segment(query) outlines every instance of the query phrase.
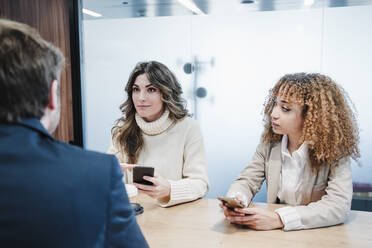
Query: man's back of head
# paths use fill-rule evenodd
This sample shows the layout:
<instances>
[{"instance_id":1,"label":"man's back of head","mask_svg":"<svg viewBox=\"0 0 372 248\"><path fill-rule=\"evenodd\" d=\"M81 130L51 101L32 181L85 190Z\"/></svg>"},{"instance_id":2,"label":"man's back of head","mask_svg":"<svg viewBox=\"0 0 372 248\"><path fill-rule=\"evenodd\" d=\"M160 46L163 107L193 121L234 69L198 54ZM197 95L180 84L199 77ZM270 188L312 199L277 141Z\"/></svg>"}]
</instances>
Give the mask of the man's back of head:
<instances>
[{"instance_id":1,"label":"man's back of head","mask_svg":"<svg viewBox=\"0 0 372 248\"><path fill-rule=\"evenodd\" d=\"M0 196L0 247L135 247L148 247L136 222L126 194L119 165L114 156L87 151L55 140L50 134L58 122L58 82L64 59L60 51L42 38L35 30L26 25L6 20L0 19Z\"/></svg>"},{"instance_id":2,"label":"man's back of head","mask_svg":"<svg viewBox=\"0 0 372 248\"><path fill-rule=\"evenodd\" d=\"M45 112L45 108L48 104L49 92L53 80L59 80L62 67L64 63L64 57L59 50L40 36L36 30L27 25L7 20L0 19L0 122L11 122L18 121L25 118L34 118L41 119Z\"/></svg>"}]
</instances>

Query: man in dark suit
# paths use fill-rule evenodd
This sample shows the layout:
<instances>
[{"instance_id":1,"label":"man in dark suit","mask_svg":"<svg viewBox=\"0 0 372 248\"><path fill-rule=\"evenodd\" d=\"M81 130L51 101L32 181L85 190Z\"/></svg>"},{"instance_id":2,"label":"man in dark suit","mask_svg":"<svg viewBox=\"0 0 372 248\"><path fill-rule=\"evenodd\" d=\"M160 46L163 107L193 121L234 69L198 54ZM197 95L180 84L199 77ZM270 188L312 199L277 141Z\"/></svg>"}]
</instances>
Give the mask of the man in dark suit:
<instances>
[{"instance_id":1,"label":"man in dark suit","mask_svg":"<svg viewBox=\"0 0 372 248\"><path fill-rule=\"evenodd\" d=\"M146 242L139 228L128 200L122 178L122 174L115 156L86 151L56 140L50 135L58 125L60 113L59 88L58 83L64 59L60 51L52 45L41 38L38 33L27 25L0 19L0 247L61 247L65 248L80 247L148 247Z\"/></svg>"}]
</instances>

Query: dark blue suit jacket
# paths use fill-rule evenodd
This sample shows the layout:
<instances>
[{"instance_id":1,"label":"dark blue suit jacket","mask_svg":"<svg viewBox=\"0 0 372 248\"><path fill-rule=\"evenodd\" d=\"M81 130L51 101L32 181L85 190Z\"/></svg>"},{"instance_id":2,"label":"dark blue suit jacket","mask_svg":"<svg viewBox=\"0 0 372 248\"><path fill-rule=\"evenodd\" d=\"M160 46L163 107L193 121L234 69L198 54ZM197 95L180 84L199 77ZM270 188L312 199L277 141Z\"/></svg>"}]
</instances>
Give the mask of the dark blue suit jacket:
<instances>
[{"instance_id":1,"label":"dark blue suit jacket","mask_svg":"<svg viewBox=\"0 0 372 248\"><path fill-rule=\"evenodd\" d=\"M88 151L54 140L37 119L26 119L17 124L0 124L0 247L49 247L78 248L109 247L148 247L146 242L138 226L129 202L122 179L122 174L115 156Z\"/></svg>"}]
</instances>

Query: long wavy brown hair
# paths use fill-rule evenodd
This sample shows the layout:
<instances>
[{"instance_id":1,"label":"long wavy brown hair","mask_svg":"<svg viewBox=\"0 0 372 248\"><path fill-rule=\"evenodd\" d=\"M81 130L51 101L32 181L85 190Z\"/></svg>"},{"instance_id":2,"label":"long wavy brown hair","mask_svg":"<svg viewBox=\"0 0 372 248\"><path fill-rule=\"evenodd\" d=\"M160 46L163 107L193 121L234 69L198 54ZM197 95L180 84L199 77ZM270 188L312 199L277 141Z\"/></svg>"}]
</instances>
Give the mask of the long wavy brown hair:
<instances>
[{"instance_id":1,"label":"long wavy brown hair","mask_svg":"<svg viewBox=\"0 0 372 248\"><path fill-rule=\"evenodd\" d=\"M126 101L120 105L120 109L123 114L123 116L116 121L115 125L112 129L112 138L114 146L118 147L122 153L127 156L128 163L133 164L137 163L138 156L144 144L141 130L137 124L135 118L135 114L136 112L132 97L132 87L138 75L146 74L152 85L159 89L162 95L163 106L169 110L169 118L175 121L180 120L189 114L186 108L186 101L180 96L183 92L181 86L173 73L162 63L155 61L150 61L148 62L142 62L138 63L130 75L125 88L127 95Z\"/></svg>"},{"instance_id":2,"label":"long wavy brown hair","mask_svg":"<svg viewBox=\"0 0 372 248\"><path fill-rule=\"evenodd\" d=\"M279 96L288 101L293 103L297 103L303 106L303 111L304 123L300 142L307 142L309 151L309 156L312 170L315 172L321 167L327 164L333 168L342 159L352 159L356 160L360 157L359 144L359 131L355 116L350 106L355 108L344 89L333 81L330 77L315 73L297 73L284 75L270 91L269 95L266 100L264 108L264 131L262 135L262 142L267 143L279 142L283 136L274 133L271 126L271 114L277 97Z\"/></svg>"}]
</instances>

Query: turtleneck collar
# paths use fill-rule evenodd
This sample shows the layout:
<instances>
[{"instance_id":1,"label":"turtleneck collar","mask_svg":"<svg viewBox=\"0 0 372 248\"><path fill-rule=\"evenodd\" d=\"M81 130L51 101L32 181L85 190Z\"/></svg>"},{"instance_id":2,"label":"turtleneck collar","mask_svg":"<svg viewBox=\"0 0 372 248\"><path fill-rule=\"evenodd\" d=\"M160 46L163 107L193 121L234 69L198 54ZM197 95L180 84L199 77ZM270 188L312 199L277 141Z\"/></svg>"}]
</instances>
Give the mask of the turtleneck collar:
<instances>
[{"instance_id":1,"label":"turtleneck collar","mask_svg":"<svg viewBox=\"0 0 372 248\"><path fill-rule=\"evenodd\" d=\"M135 119L137 124L144 133L148 135L157 135L167 130L174 122L174 121L169 118L169 111L170 110L166 109L160 118L152 122L147 122L136 113L135 115Z\"/></svg>"}]
</instances>

